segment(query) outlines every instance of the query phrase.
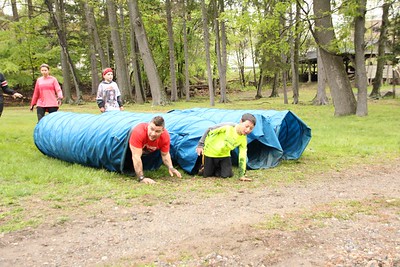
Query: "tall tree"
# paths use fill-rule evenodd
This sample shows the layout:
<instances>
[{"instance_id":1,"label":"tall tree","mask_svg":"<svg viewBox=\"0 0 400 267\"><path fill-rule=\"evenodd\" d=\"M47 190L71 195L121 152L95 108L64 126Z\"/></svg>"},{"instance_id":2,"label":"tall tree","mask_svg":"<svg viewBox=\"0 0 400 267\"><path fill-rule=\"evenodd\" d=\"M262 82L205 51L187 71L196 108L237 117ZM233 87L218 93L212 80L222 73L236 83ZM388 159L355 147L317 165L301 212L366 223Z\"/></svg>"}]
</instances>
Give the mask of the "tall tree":
<instances>
[{"instance_id":1,"label":"tall tree","mask_svg":"<svg viewBox=\"0 0 400 267\"><path fill-rule=\"evenodd\" d=\"M101 40L98 31L96 21L94 15L94 9L90 2L84 1L85 9L87 9L87 14L86 19L89 21L86 23L90 24L89 34L92 33L94 41L94 45L101 64L101 69L104 69L110 66L106 57L104 49L103 49Z\"/></svg>"},{"instance_id":2,"label":"tall tree","mask_svg":"<svg viewBox=\"0 0 400 267\"><path fill-rule=\"evenodd\" d=\"M343 63L342 57L338 55L339 50L337 46L335 34L333 28L331 7L330 4L330 0L313 0L313 8L315 16L315 30L314 34L315 40L320 49L321 58L326 69L327 79L330 88L335 110L335 116L342 116L354 114L356 113L356 102L354 94Z\"/></svg>"},{"instance_id":3,"label":"tall tree","mask_svg":"<svg viewBox=\"0 0 400 267\"><path fill-rule=\"evenodd\" d=\"M208 18L205 0L201 0L201 5L203 24L203 29L204 41L206 57L207 74L208 78L208 82L210 101L210 105L213 106L215 105L214 89L213 84L213 74L211 66L210 49L210 41L208 27Z\"/></svg>"},{"instance_id":4,"label":"tall tree","mask_svg":"<svg viewBox=\"0 0 400 267\"><path fill-rule=\"evenodd\" d=\"M135 34L134 25L134 16L133 18L134 13L131 9L133 5L128 5L129 14L130 30L130 51L131 57L132 73L134 82L135 96L135 100L137 104L142 104L145 102L146 98L141 77L141 73L139 61L139 54L138 47Z\"/></svg>"},{"instance_id":5,"label":"tall tree","mask_svg":"<svg viewBox=\"0 0 400 267\"><path fill-rule=\"evenodd\" d=\"M166 105L166 96L154 59L148 43L146 32L140 15L138 4L138 0L128 0L128 4L130 12L132 13L132 17L134 25L135 34L138 44L139 49L143 62L144 66L149 82L152 98L152 105Z\"/></svg>"},{"instance_id":6,"label":"tall tree","mask_svg":"<svg viewBox=\"0 0 400 267\"><path fill-rule=\"evenodd\" d=\"M34 11L34 7L32 1L33 0L27 0L28 16L28 17L30 20L33 16Z\"/></svg>"},{"instance_id":7,"label":"tall tree","mask_svg":"<svg viewBox=\"0 0 400 267\"><path fill-rule=\"evenodd\" d=\"M279 97L278 87L279 79L279 72L277 72L273 74L271 90L271 93L269 97Z\"/></svg>"},{"instance_id":8,"label":"tall tree","mask_svg":"<svg viewBox=\"0 0 400 267\"><path fill-rule=\"evenodd\" d=\"M91 92L92 94L96 94L98 86L100 82L97 68L97 64L96 51L95 44L94 31L95 25L93 25L94 21L92 18L93 16L92 10L89 5L86 1L82 4L84 4L86 23L88 31L89 49L89 55L91 74L91 88L92 86Z\"/></svg>"},{"instance_id":9,"label":"tall tree","mask_svg":"<svg viewBox=\"0 0 400 267\"><path fill-rule=\"evenodd\" d=\"M385 55L385 51L387 40L387 30L389 22L388 13L389 15L389 9L390 5L389 0L384 0L382 8L382 21L380 29L380 33L378 43L378 47L377 64L376 73L375 77L373 81L373 88L370 94L370 97L379 97L381 96L380 92L381 82L382 84L384 66L386 61Z\"/></svg>"},{"instance_id":10,"label":"tall tree","mask_svg":"<svg viewBox=\"0 0 400 267\"><path fill-rule=\"evenodd\" d=\"M166 6L167 28L168 34L169 56L170 75L171 89L171 101L176 101L178 100L177 87L176 81L175 60L174 38L173 28L172 17L171 4L170 0L166 0Z\"/></svg>"},{"instance_id":11,"label":"tall tree","mask_svg":"<svg viewBox=\"0 0 400 267\"><path fill-rule=\"evenodd\" d=\"M127 67L124 54L120 36L115 3L113 0L107 0L107 14L108 14L111 31L111 37L115 59L116 70L117 82L119 87L121 91L122 96L125 100L130 98L130 92L131 88L130 87L129 76L127 71Z\"/></svg>"},{"instance_id":12,"label":"tall tree","mask_svg":"<svg viewBox=\"0 0 400 267\"><path fill-rule=\"evenodd\" d=\"M315 97L312 101L314 105L326 105L329 103L328 98L326 94L326 86L327 82L326 73L323 62L320 55L319 49L317 49L317 61L318 71L317 76L318 74L317 83L317 93Z\"/></svg>"},{"instance_id":13,"label":"tall tree","mask_svg":"<svg viewBox=\"0 0 400 267\"><path fill-rule=\"evenodd\" d=\"M61 57L60 55L61 61L63 80L63 84L62 86L64 94L64 102L72 105L73 101L71 93L71 77L68 65L68 58L64 51L65 50L61 50ZM55 3L55 7L56 11L55 13L60 25L62 28L62 33L66 33L65 21L64 19L65 15L64 8L64 2L61 0L56 0Z\"/></svg>"},{"instance_id":14,"label":"tall tree","mask_svg":"<svg viewBox=\"0 0 400 267\"><path fill-rule=\"evenodd\" d=\"M219 0L216 4L216 14L215 19L216 19L215 23L216 27L216 35L218 66L219 79L220 89L220 103L224 103L228 102L226 90L227 90L226 74L227 70L227 53L226 49L227 43L227 37L226 32L225 19L220 16L220 14L224 14L224 0Z\"/></svg>"},{"instance_id":15,"label":"tall tree","mask_svg":"<svg viewBox=\"0 0 400 267\"><path fill-rule=\"evenodd\" d=\"M187 10L186 5L187 7L186 0L182 0L183 5L182 26L183 35L184 55L184 69L185 69L184 73L185 81L185 85L186 101L190 101L190 89L189 70L189 57L188 46L187 29L186 22Z\"/></svg>"},{"instance_id":16,"label":"tall tree","mask_svg":"<svg viewBox=\"0 0 400 267\"><path fill-rule=\"evenodd\" d=\"M13 16L13 20L15 21L19 21L19 16L18 11L17 4L16 0L11 0L11 4Z\"/></svg>"},{"instance_id":17,"label":"tall tree","mask_svg":"<svg viewBox=\"0 0 400 267\"><path fill-rule=\"evenodd\" d=\"M69 53L68 46L66 38L66 33L64 32L62 27L57 18L53 8L53 4L51 0L45 0L45 3L49 11L50 15L51 18L57 33L58 40L60 44L63 53L67 60L67 63L73 79L75 87L77 100L76 98L77 103L81 102L82 98L81 93L79 82L74 65Z\"/></svg>"},{"instance_id":18,"label":"tall tree","mask_svg":"<svg viewBox=\"0 0 400 267\"><path fill-rule=\"evenodd\" d=\"M293 104L298 104L299 98L299 53L300 41L299 34L300 12L300 5L296 0L295 7L294 27L293 34L293 40L291 50L291 58L292 80L293 102Z\"/></svg>"},{"instance_id":19,"label":"tall tree","mask_svg":"<svg viewBox=\"0 0 400 267\"><path fill-rule=\"evenodd\" d=\"M366 0L358 0L357 13L354 19L355 20L354 33L355 60L355 71L356 87L358 88L357 101L357 106L356 115L360 116L364 116L368 115L367 98L367 78L365 62L365 44L364 40L365 32L365 24L366 4Z\"/></svg>"}]
</instances>

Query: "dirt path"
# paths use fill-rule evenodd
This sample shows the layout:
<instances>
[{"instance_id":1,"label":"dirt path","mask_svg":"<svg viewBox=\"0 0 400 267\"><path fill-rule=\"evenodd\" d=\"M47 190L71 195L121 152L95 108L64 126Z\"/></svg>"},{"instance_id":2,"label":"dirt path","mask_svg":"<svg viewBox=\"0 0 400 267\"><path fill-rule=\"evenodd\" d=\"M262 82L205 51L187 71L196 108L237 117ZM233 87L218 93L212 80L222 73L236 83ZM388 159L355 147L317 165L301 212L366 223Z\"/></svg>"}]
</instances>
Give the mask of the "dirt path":
<instances>
[{"instance_id":1,"label":"dirt path","mask_svg":"<svg viewBox=\"0 0 400 267\"><path fill-rule=\"evenodd\" d=\"M93 211L74 216L74 220L61 225L44 225L39 228L0 236L0 266L136 266L142 264L161 266L400 266L400 160L394 166L382 165L326 174L294 185L276 188L260 188L256 190L232 192L221 196L204 199L193 198L177 200L170 204L147 207L118 207L105 201L92 209L100 208L95 217ZM273 218L279 229L267 229L261 226L268 218Z\"/></svg>"}]
</instances>

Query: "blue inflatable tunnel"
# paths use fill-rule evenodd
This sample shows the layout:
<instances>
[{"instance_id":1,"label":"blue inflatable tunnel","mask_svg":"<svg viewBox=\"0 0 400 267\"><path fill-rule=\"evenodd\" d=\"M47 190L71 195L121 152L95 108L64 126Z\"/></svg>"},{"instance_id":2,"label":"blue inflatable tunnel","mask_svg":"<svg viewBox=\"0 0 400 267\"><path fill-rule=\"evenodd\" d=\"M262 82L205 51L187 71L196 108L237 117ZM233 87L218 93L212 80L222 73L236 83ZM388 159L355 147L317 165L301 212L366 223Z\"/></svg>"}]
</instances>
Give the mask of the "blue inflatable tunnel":
<instances>
[{"instance_id":1,"label":"blue inflatable tunnel","mask_svg":"<svg viewBox=\"0 0 400 267\"><path fill-rule=\"evenodd\" d=\"M283 111L267 110L232 110L209 108L195 108L191 109L170 111L169 113L193 115L209 119L216 123L227 122L238 122L242 114L247 113L253 114L257 120L257 125L253 131L257 137L258 141L266 145L282 150L282 155L274 154L274 158L277 157L280 159L288 160L299 159L307 146L311 139L311 129L298 117L292 112L287 110ZM263 164L262 162L257 166L253 166L253 168L260 167L258 168L268 167L276 165L275 163L271 164ZM250 134L248 137L249 150L252 145L258 146L250 142L254 139L254 135ZM264 131L264 135L260 138L259 131ZM257 159L263 159L264 157L256 155Z\"/></svg>"},{"instance_id":2,"label":"blue inflatable tunnel","mask_svg":"<svg viewBox=\"0 0 400 267\"><path fill-rule=\"evenodd\" d=\"M195 151L199 140L208 127L215 125L214 121L190 114L165 113L155 114L151 113L113 112L107 112L98 115L67 112L58 111L50 114L41 119L34 129L34 142L38 149L45 155L69 162L97 168L101 168L126 174L133 175L134 171L128 142L132 128L140 122L149 122L154 116L159 115L164 117L166 125L171 137L171 147L170 151L173 162L178 165L185 171L192 174L197 173L201 162ZM260 118L268 129L256 129L248 137L248 167L254 169L271 167L277 165L282 155L282 150L275 135L267 136L271 134L271 129L267 120ZM161 159L156 153L151 156L142 158L145 170L151 170L156 169L162 164ZM240 116L228 121L240 121Z\"/></svg>"},{"instance_id":3,"label":"blue inflatable tunnel","mask_svg":"<svg viewBox=\"0 0 400 267\"><path fill-rule=\"evenodd\" d=\"M129 146L129 138L133 127L139 123L148 122L156 115L163 116L171 138L171 146L170 153L174 164L179 164L182 169L189 173L196 173L201 162L195 151L197 144L205 130L215 123L198 117L193 117L185 115L169 114L135 113L114 111L116 112L106 112L99 115L85 114L66 112L54 112L44 117L36 126L34 132L34 142L38 149L45 155L69 162L81 164L87 166L106 169L130 175L134 175L132 156ZM162 163L159 151L142 157L143 166L144 170L153 170L159 168Z\"/></svg>"},{"instance_id":4,"label":"blue inflatable tunnel","mask_svg":"<svg viewBox=\"0 0 400 267\"><path fill-rule=\"evenodd\" d=\"M34 142L38 149L45 155L69 162L82 164L82 165L110 170L128 174L134 173L130 150L128 143L128 137L133 126L139 123L150 121L154 114L144 114L136 115L117 111L115 112L106 112L100 115L74 113L70 112L54 112L42 118L36 126L34 130ZM157 169L161 163L159 157L149 158L143 163L145 169Z\"/></svg>"}]
</instances>

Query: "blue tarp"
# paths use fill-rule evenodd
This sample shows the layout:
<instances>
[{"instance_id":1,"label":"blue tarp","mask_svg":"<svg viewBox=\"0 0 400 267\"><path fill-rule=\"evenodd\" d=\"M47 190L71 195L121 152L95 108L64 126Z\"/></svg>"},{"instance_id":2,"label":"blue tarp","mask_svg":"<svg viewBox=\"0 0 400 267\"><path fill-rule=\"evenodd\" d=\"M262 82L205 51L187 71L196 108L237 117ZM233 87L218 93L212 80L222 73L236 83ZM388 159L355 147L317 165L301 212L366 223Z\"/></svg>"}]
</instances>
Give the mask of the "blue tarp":
<instances>
[{"instance_id":1,"label":"blue tarp","mask_svg":"<svg viewBox=\"0 0 400 267\"><path fill-rule=\"evenodd\" d=\"M134 171L128 142L132 128L139 123L148 122L156 115L163 116L171 137L171 147L170 152L173 162L180 165L182 169L189 173L195 173L198 169L199 160L195 150L197 144L205 130L215 123L198 117L193 117L185 115L169 114L162 113L158 114L146 113L116 112L106 112L99 115L85 114L59 111L52 113L44 117L36 126L34 132L34 143L43 154L62 160L87 166L105 169L132 175ZM142 158L144 170L156 170L162 163L159 151Z\"/></svg>"},{"instance_id":2,"label":"blue tarp","mask_svg":"<svg viewBox=\"0 0 400 267\"><path fill-rule=\"evenodd\" d=\"M197 172L200 165L200 160L195 151L199 140L208 127L215 125L216 118L224 118L219 122L239 122L244 111L232 111L214 110L215 114L201 115L194 113L192 109L187 111L173 111L169 113L137 113L114 111L97 115L66 112L54 112L44 117L36 126L34 132L34 142L38 149L45 155L69 162L82 164L82 165L105 169L131 175L134 171L128 142L131 130L137 124L143 122L149 122L154 116L159 115L164 117L166 125L171 137L171 148L170 153L174 164L178 164L185 172L193 174ZM248 137L248 168L253 169L275 167L283 157L283 150L277 133L283 132L287 133L290 128L270 124L275 120L260 113L246 111L255 115L257 119L257 126ZM162 164L161 159L158 154L142 158L145 171L156 169Z\"/></svg>"}]
</instances>

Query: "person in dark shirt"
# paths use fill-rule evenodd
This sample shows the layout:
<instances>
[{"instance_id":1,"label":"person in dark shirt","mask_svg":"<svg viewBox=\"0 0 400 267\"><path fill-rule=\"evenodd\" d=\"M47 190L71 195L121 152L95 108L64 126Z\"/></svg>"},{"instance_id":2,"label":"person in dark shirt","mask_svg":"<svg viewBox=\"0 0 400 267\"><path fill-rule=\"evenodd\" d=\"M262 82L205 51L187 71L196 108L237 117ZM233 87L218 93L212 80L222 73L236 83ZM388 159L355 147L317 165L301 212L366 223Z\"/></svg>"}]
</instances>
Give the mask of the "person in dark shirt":
<instances>
[{"instance_id":1,"label":"person in dark shirt","mask_svg":"<svg viewBox=\"0 0 400 267\"><path fill-rule=\"evenodd\" d=\"M19 93L16 92L8 86L8 83L2 73L0 73L0 85L4 93L12 96L15 98L22 98L23 96ZM0 117L1 117L4 105L4 101L3 94L2 92L0 95Z\"/></svg>"}]
</instances>

